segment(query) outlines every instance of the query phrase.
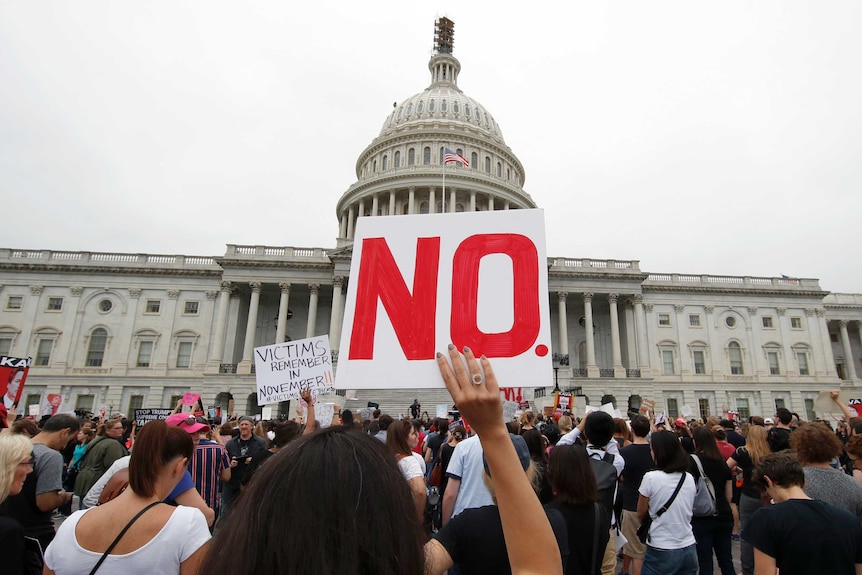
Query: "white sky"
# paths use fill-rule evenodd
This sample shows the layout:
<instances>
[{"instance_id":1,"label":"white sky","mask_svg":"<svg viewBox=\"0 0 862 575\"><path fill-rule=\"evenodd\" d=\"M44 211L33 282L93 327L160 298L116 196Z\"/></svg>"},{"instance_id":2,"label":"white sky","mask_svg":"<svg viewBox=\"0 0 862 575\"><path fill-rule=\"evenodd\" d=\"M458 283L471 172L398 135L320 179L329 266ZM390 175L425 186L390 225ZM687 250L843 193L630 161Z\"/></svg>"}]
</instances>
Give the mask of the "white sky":
<instances>
[{"instance_id":1,"label":"white sky","mask_svg":"<svg viewBox=\"0 0 862 575\"><path fill-rule=\"evenodd\" d=\"M333 247L338 231L335 202L356 179L355 159L378 133L393 104L427 87L434 18L444 14L455 20L455 54L463 64L458 86L490 110L526 171L525 189L546 212L549 256L638 259L643 270L654 272L816 277L827 290L862 292L862 268L855 260L862 203L862 76L860 72L862 3L852 1L806 2L787 1L558 3L490 2L309 2L257 1L145 2L0 0L0 194L7 212L0 245L12 248L222 255L226 243Z\"/></svg>"}]
</instances>

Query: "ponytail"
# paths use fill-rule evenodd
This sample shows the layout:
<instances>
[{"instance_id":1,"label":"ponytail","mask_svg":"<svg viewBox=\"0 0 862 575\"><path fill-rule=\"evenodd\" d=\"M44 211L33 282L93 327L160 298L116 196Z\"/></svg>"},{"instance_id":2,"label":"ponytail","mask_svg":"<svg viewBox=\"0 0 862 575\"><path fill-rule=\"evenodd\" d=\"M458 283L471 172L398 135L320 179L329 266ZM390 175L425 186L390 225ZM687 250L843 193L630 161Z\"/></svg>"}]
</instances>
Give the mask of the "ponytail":
<instances>
[{"instance_id":1,"label":"ponytail","mask_svg":"<svg viewBox=\"0 0 862 575\"><path fill-rule=\"evenodd\" d=\"M137 434L129 468L129 485L134 493L143 497L152 497L155 493L156 482L163 469L178 457L191 458L194 451L194 444L189 434L178 427L169 426L162 420L148 422Z\"/></svg>"}]
</instances>

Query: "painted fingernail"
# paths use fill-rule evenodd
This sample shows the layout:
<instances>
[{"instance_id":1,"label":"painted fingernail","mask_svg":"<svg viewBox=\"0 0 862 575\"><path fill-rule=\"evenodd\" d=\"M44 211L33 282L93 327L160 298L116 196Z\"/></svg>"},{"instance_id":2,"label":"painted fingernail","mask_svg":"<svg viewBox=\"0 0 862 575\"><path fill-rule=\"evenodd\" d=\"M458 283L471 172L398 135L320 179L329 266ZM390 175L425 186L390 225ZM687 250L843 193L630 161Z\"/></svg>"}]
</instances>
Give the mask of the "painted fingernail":
<instances>
[{"instance_id":1,"label":"painted fingernail","mask_svg":"<svg viewBox=\"0 0 862 575\"><path fill-rule=\"evenodd\" d=\"M467 346L464 346L463 351L464 349L464 353L471 353L471 349Z\"/></svg>"},{"instance_id":2,"label":"painted fingernail","mask_svg":"<svg viewBox=\"0 0 862 575\"><path fill-rule=\"evenodd\" d=\"M451 351L456 349L454 345L450 343L448 346L448 349Z\"/></svg>"},{"instance_id":3,"label":"painted fingernail","mask_svg":"<svg viewBox=\"0 0 862 575\"><path fill-rule=\"evenodd\" d=\"M436 355L437 358L439 358L443 357L442 354L443 353L437 352Z\"/></svg>"},{"instance_id":4,"label":"painted fingernail","mask_svg":"<svg viewBox=\"0 0 862 575\"><path fill-rule=\"evenodd\" d=\"M481 360L487 360L487 358L483 353L481 356Z\"/></svg>"}]
</instances>

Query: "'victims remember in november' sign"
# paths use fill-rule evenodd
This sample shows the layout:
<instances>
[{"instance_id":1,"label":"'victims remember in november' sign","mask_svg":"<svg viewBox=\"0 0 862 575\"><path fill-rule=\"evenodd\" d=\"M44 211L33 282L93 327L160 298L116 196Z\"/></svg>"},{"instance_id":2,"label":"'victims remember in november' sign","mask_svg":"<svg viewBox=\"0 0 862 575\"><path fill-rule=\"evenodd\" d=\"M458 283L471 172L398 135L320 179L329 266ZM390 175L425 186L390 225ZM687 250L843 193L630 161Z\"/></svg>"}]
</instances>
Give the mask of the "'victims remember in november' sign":
<instances>
[{"instance_id":1,"label":"'victims remember in november' sign","mask_svg":"<svg viewBox=\"0 0 862 575\"><path fill-rule=\"evenodd\" d=\"M436 351L445 351L450 342L460 349L468 345L477 356L486 355L492 362L501 385L532 387L549 385L552 375L544 222L542 210L509 210L505 211L396 216L383 218L358 218L340 344L337 387L341 389L412 388L444 387L435 360Z\"/></svg>"},{"instance_id":2,"label":"'victims remember in november' sign","mask_svg":"<svg viewBox=\"0 0 862 575\"><path fill-rule=\"evenodd\" d=\"M258 405L261 406L299 398L302 391L309 388L314 394L331 389L334 382L330 350L329 337L326 335L255 348L254 355L257 387Z\"/></svg>"}]
</instances>

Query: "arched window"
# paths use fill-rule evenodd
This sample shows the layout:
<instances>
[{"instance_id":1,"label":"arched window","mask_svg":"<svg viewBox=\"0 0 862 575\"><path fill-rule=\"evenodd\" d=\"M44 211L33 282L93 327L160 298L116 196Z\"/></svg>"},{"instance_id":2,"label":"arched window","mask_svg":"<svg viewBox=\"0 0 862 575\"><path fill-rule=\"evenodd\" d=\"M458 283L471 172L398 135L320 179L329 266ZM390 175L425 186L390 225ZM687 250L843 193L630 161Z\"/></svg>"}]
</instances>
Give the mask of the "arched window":
<instances>
[{"instance_id":1,"label":"arched window","mask_svg":"<svg viewBox=\"0 0 862 575\"><path fill-rule=\"evenodd\" d=\"M377 162L378 161L374 160L373 165L373 172L377 172Z\"/></svg>"},{"instance_id":2,"label":"arched window","mask_svg":"<svg viewBox=\"0 0 862 575\"><path fill-rule=\"evenodd\" d=\"M471 166L474 170L478 168L478 156L476 152L471 153Z\"/></svg>"},{"instance_id":3,"label":"arched window","mask_svg":"<svg viewBox=\"0 0 862 575\"><path fill-rule=\"evenodd\" d=\"M460 203L456 203L456 212L463 212L465 211L464 204Z\"/></svg>"},{"instance_id":4,"label":"arched window","mask_svg":"<svg viewBox=\"0 0 862 575\"><path fill-rule=\"evenodd\" d=\"M470 111L470 107L469 103L465 103L465 115L469 118L471 112Z\"/></svg>"},{"instance_id":5,"label":"arched window","mask_svg":"<svg viewBox=\"0 0 862 575\"><path fill-rule=\"evenodd\" d=\"M428 214L429 212L429 204L426 200L426 202L421 202L420 207L419 213L422 214Z\"/></svg>"},{"instance_id":6,"label":"arched window","mask_svg":"<svg viewBox=\"0 0 862 575\"><path fill-rule=\"evenodd\" d=\"M439 163L442 165L444 162L444 147L440 147L439 154Z\"/></svg>"},{"instance_id":7,"label":"arched window","mask_svg":"<svg viewBox=\"0 0 862 575\"><path fill-rule=\"evenodd\" d=\"M90 335L86 362L86 366L91 367L102 367L107 341L107 331L103 328L98 328L92 331Z\"/></svg>"},{"instance_id":8,"label":"arched window","mask_svg":"<svg viewBox=\"0 0 862 575\"><path fill-rule=\"evenodd\" d=\"M442 100L441 103L441 110L442 112L446 112L447 110L447 100Z\"/></svg>"},{"instance_id":9,"label":"arched window","mask_svg":"<svg viewBox=\"0 0 862 575\"><path fill-rule=\"evenodd\" d=\"M415 149L412 148L408 150L408 166L411 166L415 164Z\"/></svg>"},{"instance_id":10,"label":"arched window","mask_svg":"<svg viewBox=\"0 0 862 575\"><path fill-rule=\"evenodd\" d=\"M386 155L384 155L382 161L382 170L385 171L388 169L388 156Z\"/></svg>"},{"instance_id":11,"label":"arched window","mask_svg":"<svg viewBox=\"0 0 862 575\"><path fill-rule=\"evenodd\" d=\"M742 357L742 351L739 342L731 341L728 346L728 352L731 374L736 375L744 375L744 369Z\"/></svg>"},{"instance_id":12,"label":"arched window","mask_svg":"<svg viewBox=\"0 0 862 575\"><path fill-rule=\"evenodd\" d=\"M491 171L491 158L486 156L484 164L486 173L490 173Z\"/></svg>"},{"instance_id":13,"label":"arched window","mask_svg":"<svg viewBox=\"0 0 862 575\"><path fill-rule=\"evenodd\" d=\"M420 101L417 108L417 113L421 114L424 110L424 101Z\"/></svg>"},{"instance_id":14,"label":"arched window","mask_svg":"<svg viewBox=\"0 0 862 575\"><path fill-rule=\"evenodd\" d=\"M435 100L431 99L429 102L429 112L433 113L435 110Z\"/></svg>"},{"instance_id":15,"label":"arched window","mask_svg":"<svg viewBox=\"0 0 862 575\"><path fill-rule=\"evenodd\" d=\"M430 163L431 155L431 151L430 147L425 147L423 151L423 164L425 165L429 165Z\"/></svg>"},{"instance_id":16,"label":"arched window","mask_svg":"<svg viewBox=\"0 0 862 575\"><path fill-rule=\"evenodd\" d=\"M394 155L394 166L395 168L399 168L401 164L401 153L400 151L396 151Z\"/></svg>"},{"instance_id":17,"label":"arched window","mask_svg":"<svg viewBox=\"0 0 862 575\"><path fill-rule=\"evenodd\" d=\"M455 101L453 101L453 110L456 115L459 114L460 110L459 109L459 104L457 100Z\"/></svg>"},{"instance_id":18,"label":"arched window","mask_svg":"<svg viewBox=\"0 0 862 575\"><path fill-rule=\"evenodd\" d=\"M262 406L258 406L257 393L247 395L247 403L246 408L245 415L249 415L253 416L262 414Z\"/></svg>"},{"instance_id":19,"label":"arched window","mask_svg":"<svg viewBox=\"0 0 862 575\"><path fill-rule=\"evenodd\" d=\"M501 177L502 173L502 166L500 162L498 162L496 166L496 175L497 177Z\"/></svg>"}]
</instances>

